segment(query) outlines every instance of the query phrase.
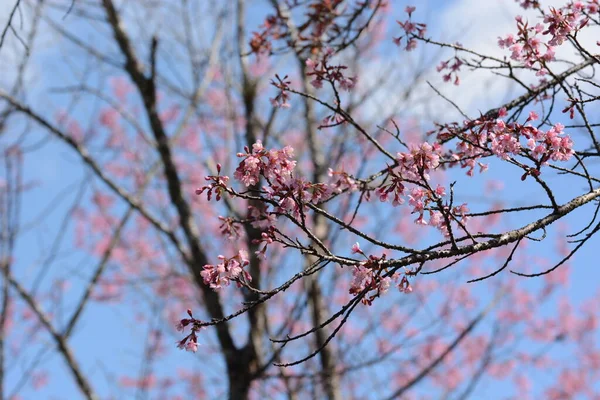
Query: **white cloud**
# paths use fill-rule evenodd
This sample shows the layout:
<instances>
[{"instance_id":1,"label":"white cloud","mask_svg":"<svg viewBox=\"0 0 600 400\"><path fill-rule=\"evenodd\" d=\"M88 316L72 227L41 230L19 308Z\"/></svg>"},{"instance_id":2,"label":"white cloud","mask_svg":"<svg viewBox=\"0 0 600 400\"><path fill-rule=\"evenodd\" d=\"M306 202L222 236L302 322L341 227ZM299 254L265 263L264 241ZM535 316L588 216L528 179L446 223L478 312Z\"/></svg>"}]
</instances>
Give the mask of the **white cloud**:
<instances>
[{"instance_id":1,"label":"white cloud","mask_svg":"<svg viewBox=\"0 0 600 400\"><path fill-rule=\"evenodd\" d=\"M445 49L439 54L434 46L420 43L417 51L410 53L398 50L397 68L392 72L397 75L383 91L372 100L373 105L369 107L371 115L387 115L396 111L397 114L408 114L427 121L435 120L441 122L464 119L450 103L439 96L426 84L427 80L438 89L442 94L455 103L471 117L477 116L479 111L485 112L506 102L523 93L523 89L511 80L499 77L488 70L471 70L463 66L459 75L462 83L458 86L443 81L441 73L436 72L435 67L440 60L446 60L454 55L454 50ZM431 15L428 20L426 7L420 7L413 19L419 22L424 18L429 27L429 37L436 41L453 43L460 42L464 47L485 55L501 59L510 56L510 51L498 47L498 38L503 37L510 33L516 34L515 16L520 15L527 19L534 25L542 20L537 10L523 10L514 0L456 0L448 4L437 14ZM407 100L400 101L401 93L414 74L410 67L420 58L419 52L424 51L431 56L438 54L436 63L429 65L428 69ZM382 62L375 60L368 63L360 75L362 87L369 87L376 84L378 77L390 73L384 70ZM580 42L591 51L597 52L598 28L585 28L579 36ZM575 63L580 62L581 58L569 43L555 49L557 58ZM538 79L532 72L519 71L519 78L527 84L537 83ZM543 2L543 8L559 7L565 4L565 0L549 0ZM553 72L560 72L571 65L565 63L552 63ZM465 57L465 53L461 53L460 57Z\"/></svg>"},{"instance_id":2,"label":"white cloud","mask_svg":"<svg viewBox=\"0 0 600 400\"><path fill-rule=\"evenodd\" d=\"M449 37L459 31L461 36L458 40L467 48L483 54L499 58L503 58L509 55L508 50L500 48L497 43L498 37L503 37L510 33L516 34L515 16L520 15L535 24L542 21L538 11L530 9L525 11L513 0L456 0L442 12L434 25L443 27L441 38ZM499 78L485 71L465 71L461 74L462 84L456 88L451 88L450 85L441 86L450 98L470 112L478 110L484 111L501 103L510 93L507 80ZM597 51L596 41L598 34L598 30L594 28L583 30L579 38L584 47L593 51ZM568 43L556 49L557 58L573 62L580 62L581 58ZM549 0L541 2L544 9L551 7L559 7L565 4L566 0ZM525 82L529 84L537 81L533 74L527 73L522 75ZM553 64L554 72L567 69L568 64Z\"/></svg>"}]
</instances>

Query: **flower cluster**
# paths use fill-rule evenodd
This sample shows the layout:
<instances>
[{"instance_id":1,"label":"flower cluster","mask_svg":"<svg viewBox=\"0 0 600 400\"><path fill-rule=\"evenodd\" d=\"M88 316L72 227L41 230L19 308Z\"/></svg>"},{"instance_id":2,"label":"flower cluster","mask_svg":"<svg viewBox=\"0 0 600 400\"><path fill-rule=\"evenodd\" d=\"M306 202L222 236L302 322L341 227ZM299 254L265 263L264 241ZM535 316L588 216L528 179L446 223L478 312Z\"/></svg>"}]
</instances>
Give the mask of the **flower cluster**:
<instances>
[{"instance_id":1,"label":"flower cluster","mask_svg":"<svg viewBox=\"0 0 600 400\"><path fill-rule=\"evenodd\" d=\"M278 39L285 36L285 21L274 15L268 15L260 28L262 28L260 32L253 32L252 36L249 43L252 52L259 54L267 54L271 53L272 47L271 39Z\"/></svg>"},{"instance_id":2,"label":"flower cluster","mask_svg":"<svg viewBox=\"0 0 600 400\"><path fill-rule=\"evenodd\" d=\"M416 186L410 190L409 194L405 194L405 187L400 176L396 175L392 171L388 173L391 178L391 183L380 188L377 191L380 201L384 202L388 200L390 193L394 194L393 205L403 204L404 200L400 195L405 195L408 199L408 204L413 207L412 213L418 215L414 222L418 225L428 225L438 228L446 237L449 236L448 221L457 221L460 219L462 223L466 223L468 210L466 204L452 208L442 203L442 199L446 194L446 190L444 186L438 184L435 189L430 189L428 185L424 187ZM429 211L429 220L425 220L425 212Z\"/></svg>"},{"instance_id":3,"label":"flower cluster","mask_svg":"<svg viewBox=\"0 0 600 400\"><path fill-rule=\"evenodd\" d=\"M250 264L246 250L239 250L235 256L228 258L219 254L218 259L222 261L216 265L212 265L208 264L203 266L203 271L200 272L205 284L209 285L215 292L223 287L230 285L231 281L236 281L240 287L242 278L249 283L252 279L249 273L242 268Z\"/></svg>"},{"instance_id":4,"label":"flower cluster","mask_svg":"<svg viewBox=\"0 0 600 400\"><path fill-rule=\"evenodd\" d=\"M404 293L412 293L412 289L406 275L410 274L407 270L400 279L400 274L395 273L390 276L382 276L385 271L380 268L380 264L386 257L385 253L380 257L371 255L367 256L360 248L359 244L355 243L352 247L352 253L362 255L367 259L353 268L353 272L352 281L350 286L349 293L356 296L366 290L367 292L360 301L366 305L371 305L374 299L386 293L393 282L398 282L397 286L399 290Z\"/></svg>"},{"instance_id":5,"label":"flower cluster","mask_svg":"<svg viewBox=\"0 0 600 400\"><path fill-rule=\"evenodd\" d=\"M584 7L582 3L578 1L569 4L562 8L558 9L551 7L549 14L544 17L544 23L547 24L546 30L542 33L545 35L549 34L553 37L549 40L548 45L555 46L561 45L566 40L568 35L575 34L586 25L589 21L588 17L583 13Z\"/></svg>"},{"instance_id":6,"label":"flower cluster","mask_svg":"<svg viewBox=\"0 0 600 400\"><path fill-rule=\"evenodd\" d=\"M397 159L400 169L401 174L407 178L417 180L429 180L429 172L437 168L440 164L440 160L442 149L441 145L438 143L430 144L425 142L419 145L411 145L409 152L401 152L397 154Z\"/></svg>"},{"instance_id":7,"label":"flower cluster","mask_svg":"<svg viewBox=\"0 0 600 400\"><path fill-rule=\"evenodd\" d=\"M460 80L458 74L462 65L463 65L463 61L456 56L448 60L442 61L436 68L437 72L447 71L443 76L444 82L448 82L453 81L454 84L458 86L460 84ZM461 47L458 43L457 46Z\"/></svg>"},{"instance_id":8,"label":"flower cluster","mask_svg":"<svg viewBox=\"0 0 600 400\"><path fill-rule=\"evenodd\" d=\"M498 41L499 48L508 48L511 52L511 58L516 61L522 61L525 67L537 70L538 75L545 75L547 71L544 66L545 62L554 60L554 46L550 43L544 43L539 35L544 31L544 26L539 23L532 27L518 15L516 18L518 32L516 38L512 33L503 38L499 38Z\"/></svg>"},{"instance_id":9,"label":"flower cluster","mask_svg":"<svg viewBox=\"0 0 600 400\"><path fill-rule=\"evenodd\" d=\"M357 79L356 77L347 77L344 73L349 67L342 65L332 65L331 61L334 51L331 47L322 52L322 56L318 61L314 61L310 58L306 60L306 64L308 71L306 75L314 78L311 82L311 85L318 89L323 87L323 82L328 82L334 85L337 83L341 89L348 91L355 86Z\"/></svg>"},{"instance_id":10,"label":"flower cluster","mask_svg":"<svg viewBox=\"0 0 600 400\"><path fill-rule=\"evenodd\" d=\"M544 13L543 24L538 24L531 26L519 16L516 17L518 33L516 37L511 34L499 39L498 43L501 48L507 48L512 52L511 58L517 61L522 61L526 67L534 69L538 63L537 75L543 75L547 73L544 63L555 59L554 47L562 45L570 35L575 35L588 24L589 20L586 13L593 14L598 12L599 6L598 2L594 0L585 5L580 1L569 2L565 7L557 8L550 7L548 13ZM540 6L537 1L526 1L520 4L525 8ZM550 39L545 43L540 35L551 35Z\"/></svg>"},{"instance_id":11,"label":"flower cluster","mask_svg":"<svg viewBox=\"0 0 600 400\"><path fill-rule=\"evenodd\" d=\"M377 194L381 202L387 202L391 194L393 194L393 199L392 203L394 207L403 204L404 204L404 199L400 196L404 195L405 186L403 183L403 178L399 175L395 174L393 170L390 167L388 170L388 176L390 179L390 183L382 186L376 190L376 194Z\"/></svg>"},{"instance_id":12,"label":"flower cluster","mask_svg":"<svg viewBox=\"0 0 600 400\"><path fill-rule=\"evenodd\" d=\"M365 295L361 300L362 303L370 306L375 298L387 292L391 284L391 277L382 277L374 272L374 270L363 265L353 267L353 276L349 291L350 294L357 295L366 289L369 291L375 291L375 293L370 295Z\"/></svg>"},{"instance_id":13,"label":"flower cluster","mask_svg":"<svg viewBox=\"0 0 600 400\"><path fill-rule=\"evenodd\" d=\"M412 293L413 289L409 282L406 274L404 275L403 275L400 281L397 285L399 291L406 294Z\"/></svg>"},{"instance_id":14,"label":"flower cluster","mask_svg":"<svg viewBox=\"0 0 600 400\"><path fill-rule=\"evenodd\" d=\"M441 197L445 196L445 188L439 184L434 192L420 187L414 187L408 196L409 200L409 205L413 207L412 213L418 213L418 217L415 221L416 224L423 225L428 225L428 222L424 218L424 212L431 202L435 202ZM431 225L436 226L444 220L438 216L440 212L430 211L433 220Z\"/></svg>"},{"instance_id":15,"label":"flower cluster","mask_svg":"<svg viewBox=\"0 0 600 400\"><path fill-rule=\"evenodd\" d=\"M266 259L266 252L268 245L275 241L275 227L269 226L265 231L261 233L261 239L254 239L252 243L259 244L264 243L263 247L254 253L261 259Z\"/></svg>"},{"instance_id":16,"label":"flower cluster","mask_svg":"<svg viewBox=\"0 0 600 400\"><path fill-rule=\"evenodd\" d=\"M453 207L443 206L443 212L433 209L429 209L430 217L429 221L423 221L423 223L437 228L446 238L450 236L449 226L444 215L447 216L449 221L460 221L461 224L465 225L469 219L468 215L469 210L465 202L461 205Z\"/></svg>"},{"instance_id":17,"label":"flower cluster","mask_svg":"<svg viewBox=\"0 0 600 400\"><path fill-rule=\"evenodd\" d=\"M219 228L221 234L227 237L228 239L233 240L240 237L240 223L231 217L226 217L221 216L217 217L222 221L222 223Z\"/></svg>"},{"instance_id":18,"label":"flower cluster","mask_svg":"<svg viewBox=\"0 0 600 400\"><path fill-rule=\"evenodd\" d=\"M417 8L413 6L406 6L405 11L408 15L409 19L403 22L397 21L400 26L404 32L404 34L400 36L393 39L393 42L398 46L402 45L403 38L405 41L405 50L410 51L416 48L417 44L417 38L424 38L426 31L427 25L422 23L416 23L411 20L412 14Z\"/></svg>"},{"instance_id":19,"label":"flower cluster","mask_svg":"<svg viewBox=\"0 0 600 400\"><path fill-rule=\"evenodd\" d=\"M474 146L467 142L459 142L456 146L458 153L453 154L452 158L460 163L461 168L467 168L466 176L474 176L475 167L478 166L479 168L479 172L482 173L487 171L490 165L478 161L479 157L480 157L486 154L485 151L481 150L478 146Z\"/></svg>"},{"instance_id":20,"label":"flower cluster","mask_svg":"<svg viewBox=\"0 0 600 400\"><path fill-rule=\"evenodd\" d=\"M266 150L260 140L252 145L252 149L245 147L245 153L236 154L242 159L234 173L234 178L247 187L252 187L258 185L262 177L267 184L261 188L265 201L258 206L254 205L248 206L247 221L251 223L253 227L263 230L261 239L254 242L259 243L264 243L264 247L255 254L264 259L267 246L275 240L273 228L277 219L278 213L299 218L301 210L309 203L317 204L329 198L336 186L323 183L312 183L301 177L294 177L293 174L296 164L292 147L287 146L280 150L274 149ZM249 282L251 277L242 268L249 263L245 252L241 251L236 257L229 258L218 256L223 261L216 265L205 265L202 273L205 283L215 290L228 285L233 280L240 282L240 274ZM219 164L218 169L219 175L205 177L213 183L196 190L196 194L200 195L207 189L209 200L213 191L217 191L217 201L222 193L229 193L233 196L243 196L227 186L229 177L220 175L221 168ZM239 237L240 221L230 217L218 217L222 222L220 227L221 233L231 239Z\"/></svg>"},{"instance_id":21,"label":"flower cluster","mask_svg":"<svg viewBox=\"0 0 600 400\"><path fill-rule=\"evenodd\" d=\"M276 201L278 205L276 212L299 216L300 206L309 202L317 203L329 197L332 189L324 183L311 183L300 177L294 177L293 173L296 163L292 147L287 146L280 150L266 150L258 140L252 147L252 152L246 147L246 153L238 153L238 157L244 158L237 168L234 174L234 178L249 187L258 184L261 175L266 179L268 186L263 187L267 199ZM255 219L263 219L259 210L252 210ZM269 215L265 218L271 223L273 216Z\"/></svg>"},{"instance_id":22,"label":"flower cluster","mask_svg":"<svg viewBox=\"0 0 600 400\"><path fill-rule=\"evenodd\" d=\"M398 153L397 158L398 166L394 168L389 167L386 176L387 183L382 184L376 191L380 201L387 202L393 194L392 202L393 206L404 204L406 198L413 208L412 213L418 215L414 222L419 225L427 225L436 227L447 236L449 231L447 225L449 220L458 220L458 216L464 220L462 213L457 211L460 207L451 208L443 205L442 198L447 194L444 186L438 184L435 189L431 188L428 182L430 179L429 172L440 166L442 148L439 143L430 144L426 142L417 146L413 145L409 152ZM416 185L407 192L406 183ZM427 210L431 216L428 222L424 217ZM443 218L445 213L448 218Z\"/></svg>"},{"instance_id":23,"label":"flower cluster","mask_svg":"<svg viewBox=\"0 0 600 400\"><path fill-rule=\"evenodd\" d=\"M568 161L574 153L573 148L573 143L569 136L562 136L564 128L563 124L557 123L549 130L545 132L530 126L522 128L521 133L527 140L527 144L531 152L532 157L542 164L547 164L548 160L557 161Z\"/></svg>"},{"instance_id":24,"label":"flower cluster","mask_svg":"<svg viewBox=\"0 0 600 400\"><path fill-rule=\"evenodd\" d=\"M439 143L430 144L425 142L419 145L412 145L409 152L402 152L397 154L397 162L398 166L396 169L389 167L387 176L390 182L377 189L376 192L381 202L386 202L393 193L393 206L402 205L404 201L401 196L405 196L405 181L421 182L423 183L430 179L429 172L437 168L440 164L441 151L442 149Z\"/></svg>"},{"instance_id":25,"label":"flower cluster","mask_svg":"<svg viewBox=\"0 0 600 400\"><path fill-rule=\"evenodd\" d=\"M499 120L488 133L487 138L489 141L489 147L492 153L504 160L508 160L513 155L518 155L521 150L521 145L517 137L507 130L504 121Z\"/></svg>"},{"instance_id":26,"label":"flower cluster","mask_svg":"<svg viewBox=\"0 0 600 400\"><path fill-rule=\"evenodd\" d=\"M345 190L350 190L348 191L354 192L358 190L358 186L355 180L346 172L342 170L338 171L335 171L329 167L328 171L328 175L333 178L333 177L337 178L335 182L329 185L332 190L338 193L340 193Z\"/></svg>"},{"instance_id":27,"label":"flower cluster","mask_svg":"<svg viewBox=\"0 0 600 400\"><path fill-rule=\"evenodd\" d=\"M262 229L267 229L275 225L276 217L273 213L267 212L266 205L262 204L261 203L260 208L253 206L248 206L248 216L251 221L251 225L255 228Z\"/></svg>"},{"instance_id":28,"label":"flower cluster","mask_svg":"<svg viewBox=\"0 0 600 400\"><path fill-rule=\"evenodd\" d=\"M539 174L539 166L547 165L549 161L568 161L574 153L573 148L573 143L569 136L564 135L564 126L558 123L546 131L533 126L529 123L539 118L535 112L530 112L525 124L514 123L506 123L502 118L506 116L506 110L501 109L498 114L500 118L494 119L481 118L476 120L466 121L464 127L449 128L449 133L441 133L438 138L455 136L460 138L456 145L456 152L450 154L449 158L455 162L460 163L463 168L468 168L467 175L472 176L475 165L479 164L482 171L487 170L487 165L481 164L478 160L483 157L493 154L502 159L507 160L518 155L527 157L536 163L536 169ZM521 138L525 141L527 145L522 145ZM462 133L453 133L460 129Z\"/></svg>"},{"instance_id":29,"label":"flower cluster","mask_svg":"<svg viewBox=\"0 0 600 400\"><path fill-rule=\"evenodd\" d=\"M273 107L286 108L290 107L289 101L289 97L290 97L288 92L291 81L289 81L287 75L281 78L276 74L276 81L272 80L271 84L279 90L279 92L276 97L269 99Z\"/></svg>"},{"instance_id":30,"label":"flower cluster","mask_svg":"<svg viewBox=\"0 0 600 400\"><path fill-rule=\"evenodd\" d=\"M362 31L370 19L368 15L364 16L370 9L373 14L377 9L384 10L387 6L387 1L370 2L356 1L353 6L343 0L320 0L302 1L294 0L285 2L286 13L277 12L276 15L268 15L258 31L253 33L249 44L253 53L270 55L275 52L283 52L290 49L296 50L305 49L314 54L326 45L346 47L348 35ZM294 33L290 29L289 19L292 15L305 18L294 23ZM282 46L275 47L275 42L279 42Z\"/></svg>"},{"instance_id":31,"label":"flower cluster","mask_svg":"<svg viewBox=\"0 0 600 400\"><path fill-rule=\"evenodd\" d=\"M244 184L245 186L250 187L258 184L261 175L265 177L272 185L283 185L291 180L293 171L297 163L293 158L293 147L287 146L280 150L266 150L259 139L252 147L252 151L247 147L245 147L245 153L238 153L237 156L243 159L238 166L234 174L234 178Z\"/></svg>"},{"instance_id":32,"label":"flower cluster","mask_svg":"<svg viewBox=\"0 0 600 400\"><path fill-rule=\"evenodd\" d=\"M305 208L306 203L317 203L328 198L331 194L331 190L329 186L323 183L312 183L307 181L303 178L295 178L286 183L281 184L275 183L268 187L263 188L267 195L267 199L272 200L277 203L277 207L275 208L275 212L292 216L296 218L300 217L301 208Z\"/></svg>"},{"instance_id":33,"label":"flower cluster","mask_svg":"<svg viewBox=\"0 0 600 400\"><path fill-rule=\"evenodd\" d=\"M218 202L221 198L223 193L227 191L227 184L229 180L228 176L220 176L221 169L221 165L217 163L217 175L210 175L205 177L205 180L212 181L210 184L197 189L195 190L196 195L201 195L205 191L207 191L207 198L210 202L213 192L217 193L216 194L216 199Z\"/></svg>"},{"instance_id":34,"label":"flower cluster","mask_svg":"<svg viewBox=\"0 0 600 400\"><path fill-rule=\"evenodd\" d=\"M177 347L181 349L195 353L198 349L198 343L197 332L204 328L201 325L201 321L194 318L190 309L186 310L190 318L185 318L180 320L176 327L177 331L183 332L188 325L191 325L191 333L178 342Z\"/></svg>"},{"instance_id":35,"label":"flower cluster","mask_svg":"<svg viewBox=\"0 0 600 400\"><path fill-rule=\"evenodd\" d=\"M330 114L323 118L322 122L321 123L318 127L318 129L335 127L336 126L343 124L347 121L345 117L340 113L338 112L333 112L335 113Z\"/></svg>"}]
</instances>

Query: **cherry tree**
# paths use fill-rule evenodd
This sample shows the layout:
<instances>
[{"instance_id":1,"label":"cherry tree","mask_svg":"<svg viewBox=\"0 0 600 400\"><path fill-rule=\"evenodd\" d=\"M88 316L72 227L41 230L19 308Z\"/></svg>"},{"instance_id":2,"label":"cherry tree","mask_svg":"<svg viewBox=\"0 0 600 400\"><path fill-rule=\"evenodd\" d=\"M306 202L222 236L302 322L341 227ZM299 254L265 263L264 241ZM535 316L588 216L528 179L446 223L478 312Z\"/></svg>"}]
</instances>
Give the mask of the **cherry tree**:
<instances>
[{"instance_id":1,"label":"cherry tree","mask_svg":"<svg viewBox=\"0 0 600 400\"><path fill-rule=\"evenodd\" d=\"M577 300L567 289L573 260L595 237L600 193L593 160L600 152L596 136L597 81L599 1L571 1L549 5L536 1L506 1L521 8L511 28L484 51L451 41L427 19L427 7L380 0L288 0L217 2L76 1L71 4L23 0L15 5L29 22L20 31L8 20L16 39L0 49L15 51L15 69L2 84L0 195L2 290L0 329L0 389L4 398L17 399L66 385L83 398L484 398L598 398L600 367L595 296ZM473 107L462 101L485 78L505 89ZM49 165L59 165L60 176L48 172ZM577 267L589 267L580 256Z\"/></svg>"}]
</instances>

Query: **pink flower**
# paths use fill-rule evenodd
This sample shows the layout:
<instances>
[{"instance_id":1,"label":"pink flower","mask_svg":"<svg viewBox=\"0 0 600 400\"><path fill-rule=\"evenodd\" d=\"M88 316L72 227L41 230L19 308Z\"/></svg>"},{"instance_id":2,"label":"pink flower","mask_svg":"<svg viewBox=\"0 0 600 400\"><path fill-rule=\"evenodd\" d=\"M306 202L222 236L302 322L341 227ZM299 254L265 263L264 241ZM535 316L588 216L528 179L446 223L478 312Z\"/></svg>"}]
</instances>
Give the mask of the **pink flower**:
<instances>
[{"instance_id":1,"label":"pink flower","mask_svg":"<svg viewBox=\"0 0 600 400\"><path fill-rule=\"evenodd\" d=\"M502 159L507 160L509 159L511 154L516 156L521 151L521 146L517 138L509 134L501 134L492 138L491 147L492 152Z\"/></svg>"},{"instance_id":2,"label":"pink flower","mask_svg":"<svg viewBox=\"0 0 600 400\"><path fill-rule=\"evenodd\" d=\"M418 218L415 221L416 224L419 225L426 225L429 223L424 219L424 215L422 214L420 214Z\"/></svg>"},{"instance_id":3,"label":"pink flower","mask_svg":"<svg viewBox=\"0 0 600 400\"><path fill-rule=\"evenodd\" d=\"M539 119L539 118L538 114L534 111L530 111L529 115L526 121L527 122L531 121L535 121L535 120Z\"/></svg>"},{"instance_id":4,"label":"pink flower","mask_svg":"<svg viewBox=\"0 0 600 400\"><path fill-rule=\"evenodd\" d=\"M352 250L351 250L353 254L360 253L360 254L364 254L363 252L360 248L360 246L358 242L357 242L352 245Z\"/></svg>"},{"instance_id":5,"label":"pink flower","mask_svg":"<svg viewBox=\"0 0 600 400\"><path fill-rule=\"evenodd\" d=\"M435 190L436 195L440 196L441 197L446 195L445 189L443 185L438 184Z\"/></svg>"},{"instance_id":6,"label":"pink flower","mask_svg":"<svg viewBox=\"0 0 600 400\"><path fill-rule=\"evenodd\" d=\"M420 174L423 173L425 179L429 179L428 172L438 167L441 155L442 146L438 143L430 144L426 142L419 145L412 145L409 153L398 153L397 158L403 174L408 178L413 178L417 180L421 180Z\"/></svg>"},{"instance_id":7,"label":"pink flower","mask_svg":"<svg viewBox=\"0 0 600 400\"><path fill-rule=\"evenodd\" d=\"M198 350L198 340L197 333L205 328L205 326L202 326L202 321L194 318L190 309L188 309L187 312L190 317L189 319L182 319L176 328L179 330L183 330L187 325L192 324L191 333L185 337L176 344L179 349L185 349L186 351L195 352Z\"/></svg>"},{"instance_id":8,"label":"pink flower","mask_svg":"<svg viewBox=\"0 0 600 400\"><path fill-rule=\"evenodd\" d=\"M515 40L514 35L510 34L503 39L502 38L498 38L498 44L500 48L508 48L514 44L515 42Z\"/></svg>"},{"instance_id":9,"label":"pink flower","mask_svg":"<svg viewBox=\"0 0 600 400\"><path fill-rule=\"evenodd\" d=\"M203 267L203 271L200 272L205 284L209 285L215 291L229 285L233 280L239 282L242 276L247 281L252 281L251 277L243 268L249 264L248 256L246 250L240 250L236 256L229 258L219 254L218 258L223 261L215 266L208 264Z\"/></svg>"},{"instance_id":10,"label":"pink flower","mask_svg":"<svg viewBox=\"0 0 600 400\"><path fill-rule=\"evenodd\" d=\"M348 91L354 87L356 83L357 79L356 77L350 77L348 78L344 78L339 81L341 89Z\"/></svg>"},{"instance_id":11,"label":"pink flower","mask_svg":"<svg viewBox=\"0 0 600 400\"><path fill-rule=\"evenodd\" d=\"M191 340L189 341L188 341L185 347L185 350L188 351L195 353L198 349L198 343L192 340Z\"/></svg>"},{"instance_id":12,"label":"pink flower","mask_svg":"<svg viewBox=\"0 0 600 400\"><path fill-rule=\"evenodd\" d=\"M373 271L370 269L362 265L354 266L353 273L353 279L350 288L349 292L352 294L357 294L361 292L366 288L371 286L373 282Z\"/></svg>"},{"instance_id":13,"label":"pink flower","mask_svg":"<svg viewBox=\"0 0 600 400\"><path fill-rule=\"evenodd\" d=\"M293 160L294 153L293 148L287 146L280 150L276 150L272 149L267 151L259 139L252 147L252 152L246 147L246 153L238 153L238 157L242 157L245 159L238 165L233 177L248 187L258 184L261 175L275 183L283 184L290 180L297 161Z\"/></svg>"},{"instance_id":14,"label":"pink flower","mask_svg":"<svg viewBox=\"0 0 600 400\"><path fill-rule=\"evenodd\" d=\"M444 222L443 215L438 211L430 211L430 216L429 225L437 227L438 226Z\"/></svg>"},{"instance_id":15,"label":"pink flower","mask_svg":"<svg viewBox=\"0 0 600 400\"><path fill-rule=\"evenodd\" d=\"M377 290L378 290L380 294L385 294L388 290L391 285L391 279L390 277L381 278L377 285Z\"/></svg>"},{"instance_id":16,"label":"pink flower","mask_svg":"<svg viewBox=\"0 0 600 400\"><path fill-rule=\"evenodd\" d=\"M234 173L234 178L241 182L248 187L252 186L257 184L260 178L261 166L261 160L254 156L249 156L240 163L238 167Z\"/></svg>"},{"instance_id":17,"label":"pink flower","mask_svg":"<svg viewBox=\"0 0 600 400\"><path fill-rule=\"evenodd\" d=\"M400 292L407 294L412 292L413 290L406 276L403 276L401 281L397 286Z\"/></svg>"},{"instance_id":18,"label":"pink flower","mask_svg":"<svg viewBox=\"0 0 600 400\"><path fill-rule=\"evenodd\" d=\"M182 319L176 326L177 331L182 332L183 332L185 328L191 321L190 319Z\"/></svg>"},{"instance_id":19,"label":"pink flower","mask_svg":"<svg viewBox=\"0 0 600 400\"><path fill-rule=\"evenodd\" d=\"M35 391L36 389L36 391L41 389L47 385L49 381L48 374L45 372L39 372L32 374L31 379L32 386Z\"/></svg>"},{"instance_id":20,"label":"pink flower","mask_svg":"<svg viewBox=\"0 0 600 400\"><path fill-rule=\"evenodd\" d=\"M280 78L277 74L276 76L276 80L272 80L271 84L279 90L278 96L269 99L273 107L286 108L290 108L289 99L289 95L288 90L291 83L287 78L289 77Z\"/></svg>"}]
</instances>

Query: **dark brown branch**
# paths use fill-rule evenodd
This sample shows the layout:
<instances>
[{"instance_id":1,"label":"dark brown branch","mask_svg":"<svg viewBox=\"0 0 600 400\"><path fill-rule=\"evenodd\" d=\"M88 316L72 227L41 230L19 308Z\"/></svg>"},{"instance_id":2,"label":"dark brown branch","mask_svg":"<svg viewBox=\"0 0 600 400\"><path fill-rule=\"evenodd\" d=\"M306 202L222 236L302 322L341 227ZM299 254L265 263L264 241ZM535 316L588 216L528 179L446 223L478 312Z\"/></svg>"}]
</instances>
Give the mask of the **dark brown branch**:
<instances>
[{"instance_id":1,"label":"dark brown branch","mask_svg":"<svg viewBox=\"0 0 600 400\"><path fill-rule=\"evenodd\" d=\"M203 265L208 264L208 260L200 245L198 229L194 223L191 209L182 191L182 184L172 156L168 137L158 114L156 99L155 84L151 77L145 76L143 67L138 60L115 7L111 0L103 0L102 3L104 7L116 41L126 61L124 67L137 88L144 104L146 114L157 144L157 150L161 158L168 187L169 196L179 215L181 225L185 234L191 253L191 258L186 261L202 293L210 314L213 318L222 319L224 315L219 296L204 284L200 273ZM220 324L217 328L218 337L226 352L234 352L236 347L226 324Z\"/></svg>"},{"instance_id":2,"label":"dark brown branch","mask_svg":"<svg viewBox=\"0 0 600 400\"><path fill-rule=\"evenodd\" d=\"M66 338L57 331L52 325L48 317L45 315L36 302L22 286L10 275L8 279L11 285L18 292L21 297L28 305L51 336L55 342L59 351L62 355L78 386L87 400L94 400L98 399L89 382L81 370L73 355L71 350L67 343Z\"/></svg>"}]
</instances>

